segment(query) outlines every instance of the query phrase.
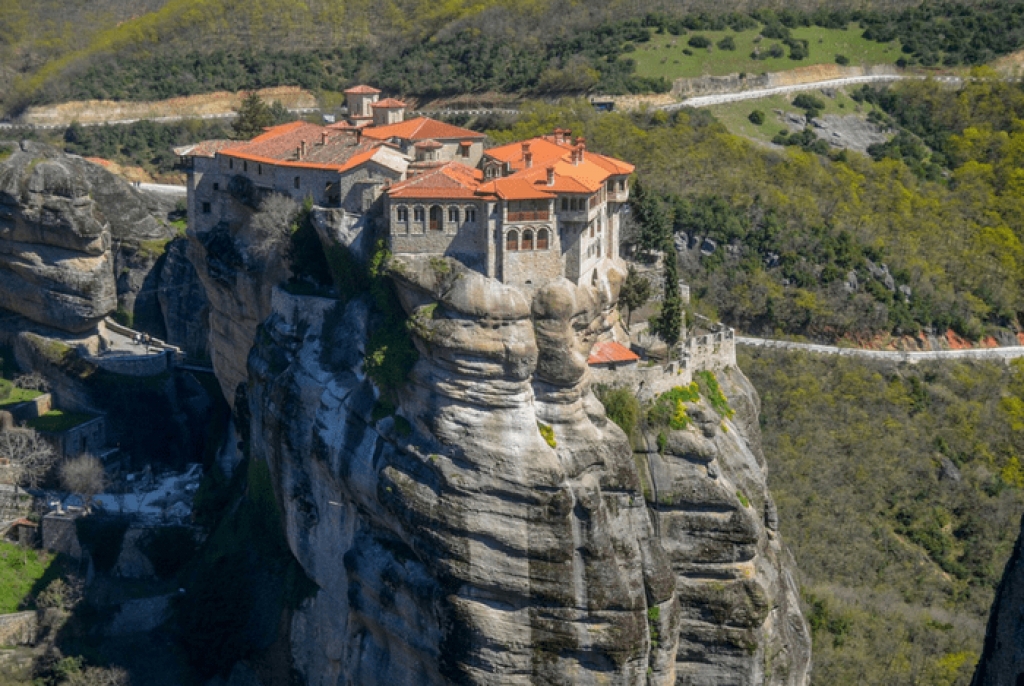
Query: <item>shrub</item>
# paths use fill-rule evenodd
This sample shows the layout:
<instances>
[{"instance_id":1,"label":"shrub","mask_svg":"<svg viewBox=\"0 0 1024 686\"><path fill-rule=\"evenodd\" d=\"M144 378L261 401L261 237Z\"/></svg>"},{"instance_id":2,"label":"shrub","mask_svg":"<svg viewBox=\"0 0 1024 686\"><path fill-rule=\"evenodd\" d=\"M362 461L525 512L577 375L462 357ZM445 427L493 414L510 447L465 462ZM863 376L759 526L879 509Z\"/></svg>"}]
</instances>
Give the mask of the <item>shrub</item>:
<instances>
[{"instance_id":1,"label":"shrub","mask_svg":"<svg viewBox=\"0 0 1024 686\"><path fill-rule=\"evenodd\" d=\"M697 34L690 37L687 42L690 47L698 49L702 49L710 47L712 44L711 40L705 36Z\"/></svg>"},{"instance_id":2,"label":"shrub","mask_svg":"<svg viewBox=\"0 0 1024 686\"><path fill-rule=\"evenodd\" d=\"M822 111L825 107L825 103L820 99L808 93L800 93L792 101L793 106L803 109L809 113L811 111Z\"/></svg>"},{"instance_id":3,"label":"shrub","mask_svg":"<svg viewBox=\"0 0 1024 686\"><path fill-rule=\"evenodd\" d=\"M727 419L733 417L735 412L730 406L727 399L721 389L713 372L709 371L702 371L696 373L700 389L706 397L712 408L722 417Z\"/></svg>"},{"instance_id":4,"label":"shrub","mask_svg":"<svg viewBox=\"0 0 1024 686\"><path fill-rule=\"evenodd\" d=\"M769 47L768 52L768 56L774 58L780 58L784 56L785 52L781 44L775 43Z\"/></svg>"},{"instance_id":5,"label":"shrub","mask_svg":"<svg viewBox=\"0 0 1024 686\"><path fill-rule=\"evenodd\" d=\"M736 51L735 39L731 36L726 36L719 41L716 45L720 50Z\"/></svg>"},{"instance_id":6,"label":"shrub","mask_svg":"<svg viewBox=\"0 0 1024 686\"><path fill-rule=\"evenodd\" d=\"M120 554L125 533L129 527L130 521L127 517L95 515L78 518L75 522L77 535L82 546L89 551L96 569L101 572L108 572L114 567Z\"/></svg>"},{"instance_id":7,"label":"shrub","mask_svg":"<svg viewBox=\"0 0 1024 686\"><path fill-rule=\"evenodd\" d=\"M553 429L551 426L542 423L538 421L537 424L540 434L551 448L555 448L557 445Z\"/></svg>"},{"instance_id":8,"label":"shrub","mask_svg":"<svg viewBox=\"0 0 1024 686\"><path fill-rule=\"evenodd\" d=\"M640 415L640 405L635 395L628 388L617 388L613 389L599 388L596 389L598 397L605 406L607 416L629 436L632 436L636 428Z\"/></svg>"},{"instance_id":9,"label":"shrub","mask_svg":"<svg viewBox=\"0 0 1024 686\"><path fill-rule=\"evenodd\" d=\"M197 549L195 538L191 529L183 526L161 527L148 534L141 546L143 552L152 564L156 575L162 579L168 579L174 577L178 572L194 555Z\"/></svg>"},{"instance_id":10,"label":"shrub","mask_svg":"<svg viewBox=\"0 0 1024 686\"><path fill-rule=\"evenodd\" d=\"M762 125L765 120L765 114L763 111L755 109L748 116L749 121L754 124L758 126Z\"/></svg>"},{"instance_id":11,"label":"shrub","mask_svg":"<svg viewBox=\"0 0 1024 686\"><path fill-rule=\"evenodd\" d=\"M840 65L844 66L849 64L849 58L841 54L836 54L835 57L835 62Z\"/></svg>"}]
</instances>

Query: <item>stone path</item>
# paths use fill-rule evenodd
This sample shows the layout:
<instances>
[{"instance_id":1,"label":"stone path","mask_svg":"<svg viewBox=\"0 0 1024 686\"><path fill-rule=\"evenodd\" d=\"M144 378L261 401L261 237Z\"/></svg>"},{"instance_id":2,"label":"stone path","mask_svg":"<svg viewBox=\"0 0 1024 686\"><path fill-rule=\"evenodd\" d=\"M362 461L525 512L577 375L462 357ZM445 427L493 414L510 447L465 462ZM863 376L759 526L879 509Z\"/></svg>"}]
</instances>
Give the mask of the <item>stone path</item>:
<instances>
[{"instance_id":1,"label":"stone path","mask_svg":"<svg viewBox=\"0 0 1024 686\"><path fill-rule=\"evenodd\" d=\"M793 350L801 350L807 352L913 363L929 360L967 359L1000 360L1006 361L1024 356L1024 346L1014 346L991 348L976 348L960 350L920 351L886 351L852 348L741 336L736 335L735 339L736 345Z\"/></svg>"}]
</instances>

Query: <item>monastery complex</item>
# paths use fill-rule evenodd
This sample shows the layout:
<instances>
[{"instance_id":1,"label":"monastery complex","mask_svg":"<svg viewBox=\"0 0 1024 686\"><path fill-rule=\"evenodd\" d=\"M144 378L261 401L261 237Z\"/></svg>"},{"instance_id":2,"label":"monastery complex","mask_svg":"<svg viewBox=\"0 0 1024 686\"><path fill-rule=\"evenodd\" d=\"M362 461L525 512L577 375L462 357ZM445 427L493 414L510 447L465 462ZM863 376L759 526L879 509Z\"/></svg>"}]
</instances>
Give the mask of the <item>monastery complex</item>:
<instances>
[{"instance_id":1,"label":"monastery complex","mask_svg":"<svg viewBox=\"0 0 1024 686\"><path fill-rule=\"evenodd\" d=\"M392 253L449 256L489 277L529 290L561 275L578 284L596 282L603 270L617 261L621 215L629 196L628 178L635 167L625 162L588 151L584 140L560 129L541 137L486 149L483 134L425 117L405 119L406 104L393 98L379 99L380 91L366 85L347 89L348 120L327 127L300 121L273 127L249 141L212 140L174 150L188 169L188 211L193 231L201 233L238 220L238 201L254 207L265 194L279 193L358 216L382 212Z\"/></svg>"}]
</instances>

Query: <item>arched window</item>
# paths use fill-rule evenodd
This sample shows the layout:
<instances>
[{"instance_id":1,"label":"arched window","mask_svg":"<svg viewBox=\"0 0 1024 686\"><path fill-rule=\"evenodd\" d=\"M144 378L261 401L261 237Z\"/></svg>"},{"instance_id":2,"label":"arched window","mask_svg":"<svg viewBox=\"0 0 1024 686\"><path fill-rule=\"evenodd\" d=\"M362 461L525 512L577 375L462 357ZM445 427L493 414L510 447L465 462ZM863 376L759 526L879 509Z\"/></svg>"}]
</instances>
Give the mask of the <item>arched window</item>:
<instances>
[{"instance_id":1,"label":"arched window","mask_svg":"<svg viewBox=\"0 0 1024 686\"><path fill-rule=\"evenodd\" d=\"M425 212L423 207L414 207L414 220L417 222L423 222L425 219Z\"/></svg>"},{"instance_id":2,"label":"arched window","mask_svg":"<svg viewBox=\"0 0 1024 686\"><path fill-rule=\"evenodd\" d=\"M448 221L452 223L458 223L460 213L458 207L450 207L448 210Z\"/></svg>"},{"instance_id":3,"label":"arched window","mask_svg":"<svg viewBox=\"0 0 1024 686\"><path fill-rule=\"evenodd\" d=\"M435 205L430 207L429 213L430 227L431 230L440 230L443 228L442 215L442 210L440 206Z\"/></svg>"},{"instance_id":4,"label":"arched window","mask_svg":"<svg viewBox=\"0 0 1024 686\"><path fill-rule=\"evenodd\" d=\"M465 219L467 223L476 223L476 209L472 207L467 207L465 210Z\"/></svg>"},{"instance_id":5,"label":"arched window","mask_svg":"<svg viewBox=\"0 0 1024 686\"><path fill-rule=\"evenodd\" d=\"M525 230L523 234L522 243L522 250L533 250L533 240L534 236L533 231L529 230Z\"/></svg>"},{"instance_id":6,"label":"arched window","mask_svg":"<svg viewBox=\"0 0 1024 686\"><path fill-rule=\"evenodd\" d=\"M508 252L520 250L519 249L518 233L515 229L508 232L506 240L506 251Z\"/></svg>"},{"instance_id":7,"label":"arched window","mask_svg":"<svg viewBox=\"0 0 1024 686\"><path fill-rule=\"evenodd\" d=\"M549 234L548 229L544 228L539 230L537 234L537 241L536 248L539 250L547 250L549 247Z\"/></svg>"},{"instance_id":8,"label":"arched window","mask_svg":"<svg viewBox=\"0 0 1024 686\"><path fill-rule=\"evenodd\" d=\"M397 222L408 222L408 210L406 207L402 206L397 208Z\"/></svg>"}]
</instances>

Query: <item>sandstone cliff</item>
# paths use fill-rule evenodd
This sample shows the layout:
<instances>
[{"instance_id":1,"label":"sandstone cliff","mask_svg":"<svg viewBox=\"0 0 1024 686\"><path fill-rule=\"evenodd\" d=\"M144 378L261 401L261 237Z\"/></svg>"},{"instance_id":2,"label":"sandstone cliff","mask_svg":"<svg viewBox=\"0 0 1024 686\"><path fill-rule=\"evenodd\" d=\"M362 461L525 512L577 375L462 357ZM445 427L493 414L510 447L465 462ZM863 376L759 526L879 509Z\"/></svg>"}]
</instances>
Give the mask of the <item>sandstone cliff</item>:
<instances>
[{"instance_id":1,"label":"sandstone cliff","mask_svg":"<svg viewBox=\"0 0 1024 686\"><path fill-rule=\"evenodd\" d=\"M980 659L971 686L1013 686L1024 682L1024 519L1022 519L1022 530L1011 556L1006 565L989 618L982 655Z\"/></svg>"},{"instance_id":2,"label":"sandstone cliff","mask_svg":"<svg viewBox=\"0 0 1024 686\"><path fill-rule=\"evenodd\" d=\"M670 433L663 450L637 454L591 391L586 355L593 341L615 323L614 300L622 274L613 272L596 287L577 287L564 280L543 287L533 298L462 268L457 262L424 259L395 262L392 273L421 353L408 385L391 402L380 397L362 365L377 315L367 295L344 302L273 292L271 307L248 360L252 458L269 463L283 508L290 548L320 590L294 614L290 633L295 666L309 684L465 683L470 684L807 684L810 642L779 538L757 443L756 395L738 371L722 382L740 411L734 422L721 419L704 402L695 407L692 427ZM249 326L217 321L222 289L211 297L211 328L241 340ZM208 251L195 263L204 282L214 281ZM217 361L218 334L210 340Z\"/></svg>"},{"instance_id":3,"label":"sandstone cliff","mask_svg":"<svg viewBox=\"0 0 1024 686\"><path fill-rule=\"evenodd\" d=\"M128 184L100 167L42 144L25 141L0 143L0 306L38 323L64 331L83 332L93 328L98 321L117 307L118 287L115 278L115 264L125 276L135 269L148 270L153 260L141 265L124 263L120 256L125 249L133 252L142 241L169 237L171 229L153 216L160 209ZM126 279L122 291L132 299L142 284Z\"/></svg>"}]
</instances>

